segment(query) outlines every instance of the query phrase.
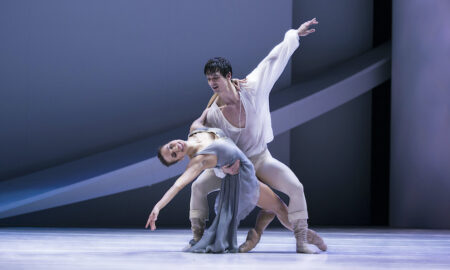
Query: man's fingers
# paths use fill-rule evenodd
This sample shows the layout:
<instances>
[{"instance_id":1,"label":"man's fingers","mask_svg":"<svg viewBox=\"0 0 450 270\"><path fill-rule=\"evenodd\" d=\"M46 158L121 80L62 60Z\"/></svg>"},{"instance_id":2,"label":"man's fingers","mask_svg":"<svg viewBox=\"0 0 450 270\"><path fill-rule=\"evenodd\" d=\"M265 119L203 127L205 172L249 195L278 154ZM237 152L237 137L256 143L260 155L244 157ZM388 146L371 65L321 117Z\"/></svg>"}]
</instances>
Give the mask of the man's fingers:
<instances>
[{"instance_id":1,"label":"man's fingers","mask_svg":"<svg viewBox=\"0 0 450 270\"><path fill-rule=\"evenodd\" d=\"M240 165L240 160L238 159L233 165L233 167L234 169L239 167Z\"/></svg>"},{"instance_id":2,"label":"man's fingers","mask_svg":"<svg viewBox=\"0 0 450 270\"><path fill-rule=\"evenodd\" d=\"M235 168L238 166L239 166L239 164L240 160L237 160L232 164L229 166L234 169Z\"/></svg>"},{"instance_id":3,"label":"man's fingers","mask_svg":"<svg viewBox=\"0 0 450 270\"><path fill-rule=\"evenodd\" d=\"M232 166L232 168L231 168L233 172L233 174L237 174L239 170L240 164L240 160L237 160Z\"/></svg>"},{"instance_id":4,"label":"man's fingers","mask_svg":"<svg viewBox=\"0 0 450 270\"><path fill-rule=\"evenodd\" d=\"M233 164L228 164L221 167L224 173L228 174L233 175L237 174L239 172L240 160L236 160Z\"/></svg>"},{"instance_id":5,"label":"man's fingers","mask_svg":"<svg viewBox=\"0 0 450 270\"><path fill-rule=\"evenodd\" d=\"M301 36L306 36L310 34L315 32L315 29L308 29L310 30L305 30L304 32L299 35Z\"/></svg>"},{"instance_id":6,"label":"man's fingers","mask_svg":"<svg viewBox=\"0 0 450 270\"><path fill-rule=\"evenodd\" d=\"M318 24L318 20L317 22L316 18L313 19L307 22L308 23L308 27L314 24Z\"/></svg>"}]
</instances>

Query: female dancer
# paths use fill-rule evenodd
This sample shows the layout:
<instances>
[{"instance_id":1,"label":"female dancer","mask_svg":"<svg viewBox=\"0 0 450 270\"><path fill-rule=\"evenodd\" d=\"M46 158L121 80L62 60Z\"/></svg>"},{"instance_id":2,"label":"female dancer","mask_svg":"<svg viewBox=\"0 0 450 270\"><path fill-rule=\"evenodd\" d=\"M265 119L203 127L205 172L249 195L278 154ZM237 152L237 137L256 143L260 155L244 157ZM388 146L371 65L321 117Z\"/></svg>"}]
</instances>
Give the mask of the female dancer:
<instances>
[{"instance_id":1,"label":"female dancer","mask_svg":"<svg viewBox=\"0 0 450 270\"><path fill-rule=\"evenodd\" d=\"M181 189L194 180L204 170L210 168L220 168L228 164L233 164L236 160L240 160L239 173L235 175L226 175L223 179L219 194L216 199L216 216L208 230L199 241L186 251L193 252L209 252L213 253L238 252L237 241L237 228L241 220L257 205L266 211L273 212L284 226L292 231L292 226L289 222L287 207L279 197L266 185L257 180L253 165L243 153L219 128L195 128L193 124L187 141L179 140L174 140L162 146L157 154L161 162L167 166L171 165L181 160L187 155L191 159L186 170L175 182L158 203L154 207L147 221L146 228L150 226L152 231L156 229L155 222L161 209L167 205Z\"/></svg>"}]
</instances>

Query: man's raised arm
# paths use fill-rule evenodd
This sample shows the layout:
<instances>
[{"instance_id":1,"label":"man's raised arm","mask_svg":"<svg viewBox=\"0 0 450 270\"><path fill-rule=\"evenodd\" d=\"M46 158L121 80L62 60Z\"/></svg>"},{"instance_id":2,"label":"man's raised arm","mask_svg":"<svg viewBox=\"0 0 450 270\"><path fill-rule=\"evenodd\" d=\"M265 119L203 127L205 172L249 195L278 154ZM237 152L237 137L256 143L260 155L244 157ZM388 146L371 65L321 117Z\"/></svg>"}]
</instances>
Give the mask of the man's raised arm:
<instances>
[{"instance_id":1,"label":"man's raised arm","mask_svg":"<svg viewBox=\"0 0 450 270\"><path fill-rule=\"evenodd\" d=\"M258 92L258 96L267 97L269 94L273 86L282 73L294 51L299 47L299 36L306 36L311 33L315 32L315 29L308 29L313 25L319 23L315 18L304 23L297 29L292 29L286 32L284 40L271 50L271 51L259 64L247 77L247 87L253 89Z\"/></svg>"}]
</instances>

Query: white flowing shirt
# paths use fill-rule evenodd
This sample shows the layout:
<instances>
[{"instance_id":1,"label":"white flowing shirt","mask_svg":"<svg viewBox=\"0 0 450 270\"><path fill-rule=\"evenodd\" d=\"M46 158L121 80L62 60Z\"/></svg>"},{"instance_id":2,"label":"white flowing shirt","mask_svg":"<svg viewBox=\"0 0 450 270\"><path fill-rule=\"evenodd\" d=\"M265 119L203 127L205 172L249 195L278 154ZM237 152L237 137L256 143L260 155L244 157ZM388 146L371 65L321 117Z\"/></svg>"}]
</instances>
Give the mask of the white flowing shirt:
<instances>
[{"instance_id":1,"label":"white flowing shirt","mask_svg":"<svg viewBox=\"0 0 450 270\"><path fill-rule=\"evenodd\" d=\"M213 103L207 115L206 122L208 126L222 129L227 137L231 138L240 149L244 152L247 157L251 157L262 152L267 148L267 144L273 140L273 132L271 122L269 103L269 95L273 86L282 73L294 51L299 47L299 38L297 30L291 29L285 33L284 40L271 50L271 51L247 77L247 82L241 86L240 96L246 115L246 124L244 128L238 128L229 123L222 113L216 102Z\"/></svg>"}]
</instances>

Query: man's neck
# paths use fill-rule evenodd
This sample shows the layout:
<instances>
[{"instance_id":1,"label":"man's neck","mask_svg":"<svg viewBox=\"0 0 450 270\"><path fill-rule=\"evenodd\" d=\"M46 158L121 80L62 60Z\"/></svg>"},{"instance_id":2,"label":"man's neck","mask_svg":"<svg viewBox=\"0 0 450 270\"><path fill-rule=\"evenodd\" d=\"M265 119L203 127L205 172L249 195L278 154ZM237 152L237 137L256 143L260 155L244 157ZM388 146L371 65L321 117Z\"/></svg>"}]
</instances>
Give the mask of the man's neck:
<instances>
[{"instance_id":1,"label":"man's neck","mask_svg":"<svg viewBox=\"0 0 450 270\"><path fill-rule=\"evenodd\" d=\"M219 98L218 100L218 104L219 106L228 105L232 105L236 104L240 101L240 97L238 92L237 90L231 81L229 81L227 85L227 89L226 90L219 93L218 94Z\"/></svg>"}]
</instances>

